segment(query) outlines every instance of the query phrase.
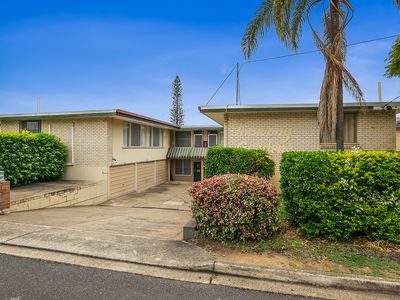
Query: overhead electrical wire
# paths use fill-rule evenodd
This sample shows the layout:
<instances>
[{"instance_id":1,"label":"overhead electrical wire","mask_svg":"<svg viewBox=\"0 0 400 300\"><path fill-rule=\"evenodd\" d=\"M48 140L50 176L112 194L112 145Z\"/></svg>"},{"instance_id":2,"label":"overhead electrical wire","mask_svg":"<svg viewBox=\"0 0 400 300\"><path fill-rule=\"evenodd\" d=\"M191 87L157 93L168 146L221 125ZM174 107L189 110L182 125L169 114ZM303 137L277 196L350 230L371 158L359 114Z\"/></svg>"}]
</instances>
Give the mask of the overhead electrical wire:
<instances>
[{"instance_id":1,"label":"overhead electrical wire","mask_svg":"<svg viewBox=\"0 0 400 300\"><path fill-rule=\"evenodd\" d=\"M244 65L254 63L280 59L309 54L318 53L322 51L318 49L313 50L305 51L291 54L263 58L242 62L238 68L239 72L241 70ZM346 46L348 47L380 41L397 37L400 37L400 33L396 34L373 39L366 40L349 44ZM205 106L207 106L214 98L225 83L230 77L237 66L237 64L236 63L232 69L221 83L213 94L207 102ZM391 102L394 101L393 99Z\"/></svg>"}]
</instances>

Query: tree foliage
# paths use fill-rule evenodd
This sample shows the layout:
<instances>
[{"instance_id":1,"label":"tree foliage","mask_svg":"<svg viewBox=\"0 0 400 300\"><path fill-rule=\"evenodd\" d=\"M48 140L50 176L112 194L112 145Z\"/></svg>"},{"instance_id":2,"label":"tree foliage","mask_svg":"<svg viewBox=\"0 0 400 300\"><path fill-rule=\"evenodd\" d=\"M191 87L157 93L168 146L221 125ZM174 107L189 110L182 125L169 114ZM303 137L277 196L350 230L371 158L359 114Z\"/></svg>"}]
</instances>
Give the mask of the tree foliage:
<instances>
[{"instance_id":1,"label":"tree foliage","mask_svg":"<svg viewBox=\"0 0 400 300\"><path fill-rule=\"evenodd\" d=\"M343 85L347 88L354 98L362 104L364 100L364 96L357 82L344 65L346 53L346 41L345 30L353 15L353 8L349 0L332 0L328 1L318 0L264 0L249 23L242 39L242 47L245 57L250 58L258 46L258 40L264 37L265 31L274 26L277 35L287 47L296 51L298 49L304 23L309 23L316 45L321 51L326 61L326 66L323 83L321 88L319 112L318 116L322 141L331 141L343 135L343 127L339 126L339 119L342 126L342 118L341 113L343 98ZM309 18L312 11L318 11L317 5L327 9L323 11L322 20L324 27L324 33L321 38Z\"/></svg>"},{"instance_id":2,"label":"tree foliage","mask_svg":"<svg viewBox=\"0 0 400 300\"><path fill-rule=\"evenodd\" d=\"M180 79L177 75L174 81L173 80L172 89L172 100L173 98L172 105L170 111L170 121L174 124L181 126L184 125L184 119L183 98L182 100L183 93L182 84Z\"/></svg>"},{"instance_id":3,"label":"tree foliage","mask_svg":"<svg viewBox=\"0 0 400 300\"><path fill-rule=\"evenodd\" d=\"M400 37L396 39L396 40L389 55L388 60L387 58L388 63L386 67L386 71L385 75L390 78L395 77L400 77Z\"/></svg>"}]
</instances>

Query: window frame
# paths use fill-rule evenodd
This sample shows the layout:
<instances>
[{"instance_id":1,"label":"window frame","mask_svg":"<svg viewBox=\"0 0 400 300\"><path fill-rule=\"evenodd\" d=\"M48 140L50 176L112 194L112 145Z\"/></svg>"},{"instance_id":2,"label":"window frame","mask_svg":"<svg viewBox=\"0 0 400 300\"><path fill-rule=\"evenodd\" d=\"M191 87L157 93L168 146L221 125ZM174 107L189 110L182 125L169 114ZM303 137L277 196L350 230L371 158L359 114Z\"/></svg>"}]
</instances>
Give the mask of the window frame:
<instances>
[{"instance_id":1,"label":"window frame","mask_svg":"<svg viewBox=\"0 0 400 300\"><path fill-rule=\"evenodd\" d=\"M193 147L197 148L201 148L203 147L204 139L203 133L195 133L194 136L194 143ZM200 146L196 146L196 138L197 136L201 136L201 141Z\"/></svg>"},{"instance_id":2,"label":"window frame","mask_svg":"<svg viewBox=\"0 0 400 300\"><path fill-rule=\"evenodd\" d=\"M149 148L164 148L164 131L162 128L145 125L139 123L129 122L123 122L122 131L122 140L123 148L144 148L142 149ZM159 132L159 146L154 146L153 136L153 132L156 128ZM136 143L134 146L134 140ZM136 132L135 134L134 129Z\"/></svg>"},{"instance_id":3,"label":"window frame","mask_svg":"<svg viewBox=\"0 0 400 300\"><path fill-rule=\"evenodd\" d=\"M176 131L175 134L175 147L192 147L192 132L190 131ZM189 133L189 139L183 139L181 138L179 139L180 141L185 140L190 142L190 146L178 146L178 137L176 136L180 133Z\"/></svg>"},{"instance_id":4,"label":"window frame","mask_svg":"<svg viewBox=\"0 0 400 300\"><path fill-rule=\"evenodd\" d=\"M192 176L192 161L189 159L175 159L174 162L174 175L177 176ZM180 174L177 173L177 169L176 166L179 161L182 163L182 173ZM189 163L190 168L189 169L189 174L185 174L185 170L184 161L188 161Z\"/></svg>"},{"instance_id":5,"label":"window frame","mask_svg":"<svg viewBox=\"0 0 400 300\"><path fill-rule=\"evenodd\" d=\"M25 130L30 132L34 134L38 134L42 132L42 121L40 120L24 120L20 122L20 131ZM34 122L37 123L38 132L34 132L30 130L26 127L29 127L26 125L30 122Z\"/></svg>"},{"instance_id":6,"label":"window frame","mask_svg":"<svg viewBox=\"0 0 400 300\"><path fill-rule=\"evenodd\" d=\"M217 146L218 144L218 134L216 133L209 133L208 136L208 147L210 147ZM211 146L210 143L210 136L215 136L215 145Z\"/></svg>"}]
</instances>

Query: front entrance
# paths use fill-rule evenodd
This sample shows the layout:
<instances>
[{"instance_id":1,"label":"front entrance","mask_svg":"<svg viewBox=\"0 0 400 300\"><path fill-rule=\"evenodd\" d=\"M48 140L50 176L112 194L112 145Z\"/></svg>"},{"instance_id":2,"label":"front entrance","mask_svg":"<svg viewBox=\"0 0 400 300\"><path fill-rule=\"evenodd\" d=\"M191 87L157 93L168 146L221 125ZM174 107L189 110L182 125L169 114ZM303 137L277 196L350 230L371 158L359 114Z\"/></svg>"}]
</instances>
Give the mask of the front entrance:
<instances>
[{"instance_id":1,"label":"front entrance","mask_svg":"<svg viewBox=\"0 0 400 300\"><path fill-rule=\"evenodd\" d=\"M194 162L193 167L193 173L194 179L193 177L194 182L202 181L201 180L201 162Z\"/></svg>"}]
</instances>

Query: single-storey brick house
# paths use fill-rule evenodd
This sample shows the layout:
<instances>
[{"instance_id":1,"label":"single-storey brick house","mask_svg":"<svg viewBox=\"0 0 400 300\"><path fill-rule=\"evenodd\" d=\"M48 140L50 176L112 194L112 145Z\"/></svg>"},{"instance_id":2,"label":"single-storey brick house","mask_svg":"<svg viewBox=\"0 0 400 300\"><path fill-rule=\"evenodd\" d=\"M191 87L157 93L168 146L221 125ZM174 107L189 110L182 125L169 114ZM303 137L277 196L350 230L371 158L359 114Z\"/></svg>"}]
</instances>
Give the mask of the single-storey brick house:
<instances>
[{"instance_id":1,"label":"single-storey brick house","mask_svg":"<svg viewBox=\"0 0 400 300\"><path fill-rule=\"evenodd\" d=\"M275 105L204 106L199 107L199 111L224 127L224 147L236 147L255 148L262 147L266 148L277 163L275 181L279 180L279 163L282 153L288 151L302 151L331 150L336 149L336 143L321 143L317 118L318 104L281 104ZM400 111L400 103L391 103L387 105L377 102L367 102L363 111L357 103L344 103L345 149L356 147L367 150L396 150L396 111Z\"/></svg>"},{"instance_id":2,"label":"single-storey brick house","mask_svg":"<svg viewBox=\"0 0 400 300\"><path fill-rule=\"evenodd\" d=\"M69 180L87 180L97 182L98 201L110 199L134 191L141 191L170 180L185 181L192 181L201 180L204 176L203 160L209 146L223 144L222 126L180 126L122 110L108 110L50 113L19 114L11 115L0 115L0 132L17 132L21 130L26 130L36 133L49 133L58 136L68 148L68 156L64 179Z\"/></svg>"},{"instance_id":3,"label":"single-storey brick house","mask_svg":"<svg viewBox=\"0 0 400 300\"><path fill-rule=\"evenodd\" d=\"M180 126L122 110L106 110L73 112L0 115L0 132L17 132L24 129L36 133L41 132L55 134L68 146L68 158L64 179L96 181L98 187L96 191L98 202L119 196L134 191L141 191L167 181L200 181L204 175L204 158L208 147L216 145L251 148L266 147L277 164L277 174L275 181L279 179L279 161L283 152L294 150L310 151L335 149L335 143L320 143L316 104L287 104L277 105L204 106L199 108L201 112L219 124L215 126ZM345 145L348 150L354 146L369 150L396 150L396 111L400 109L400 103L392 103L388 106L381 103L367 103L365 109L361 111L358 104L346 103L345 108Z\"/></svg>"}]
</instances>

